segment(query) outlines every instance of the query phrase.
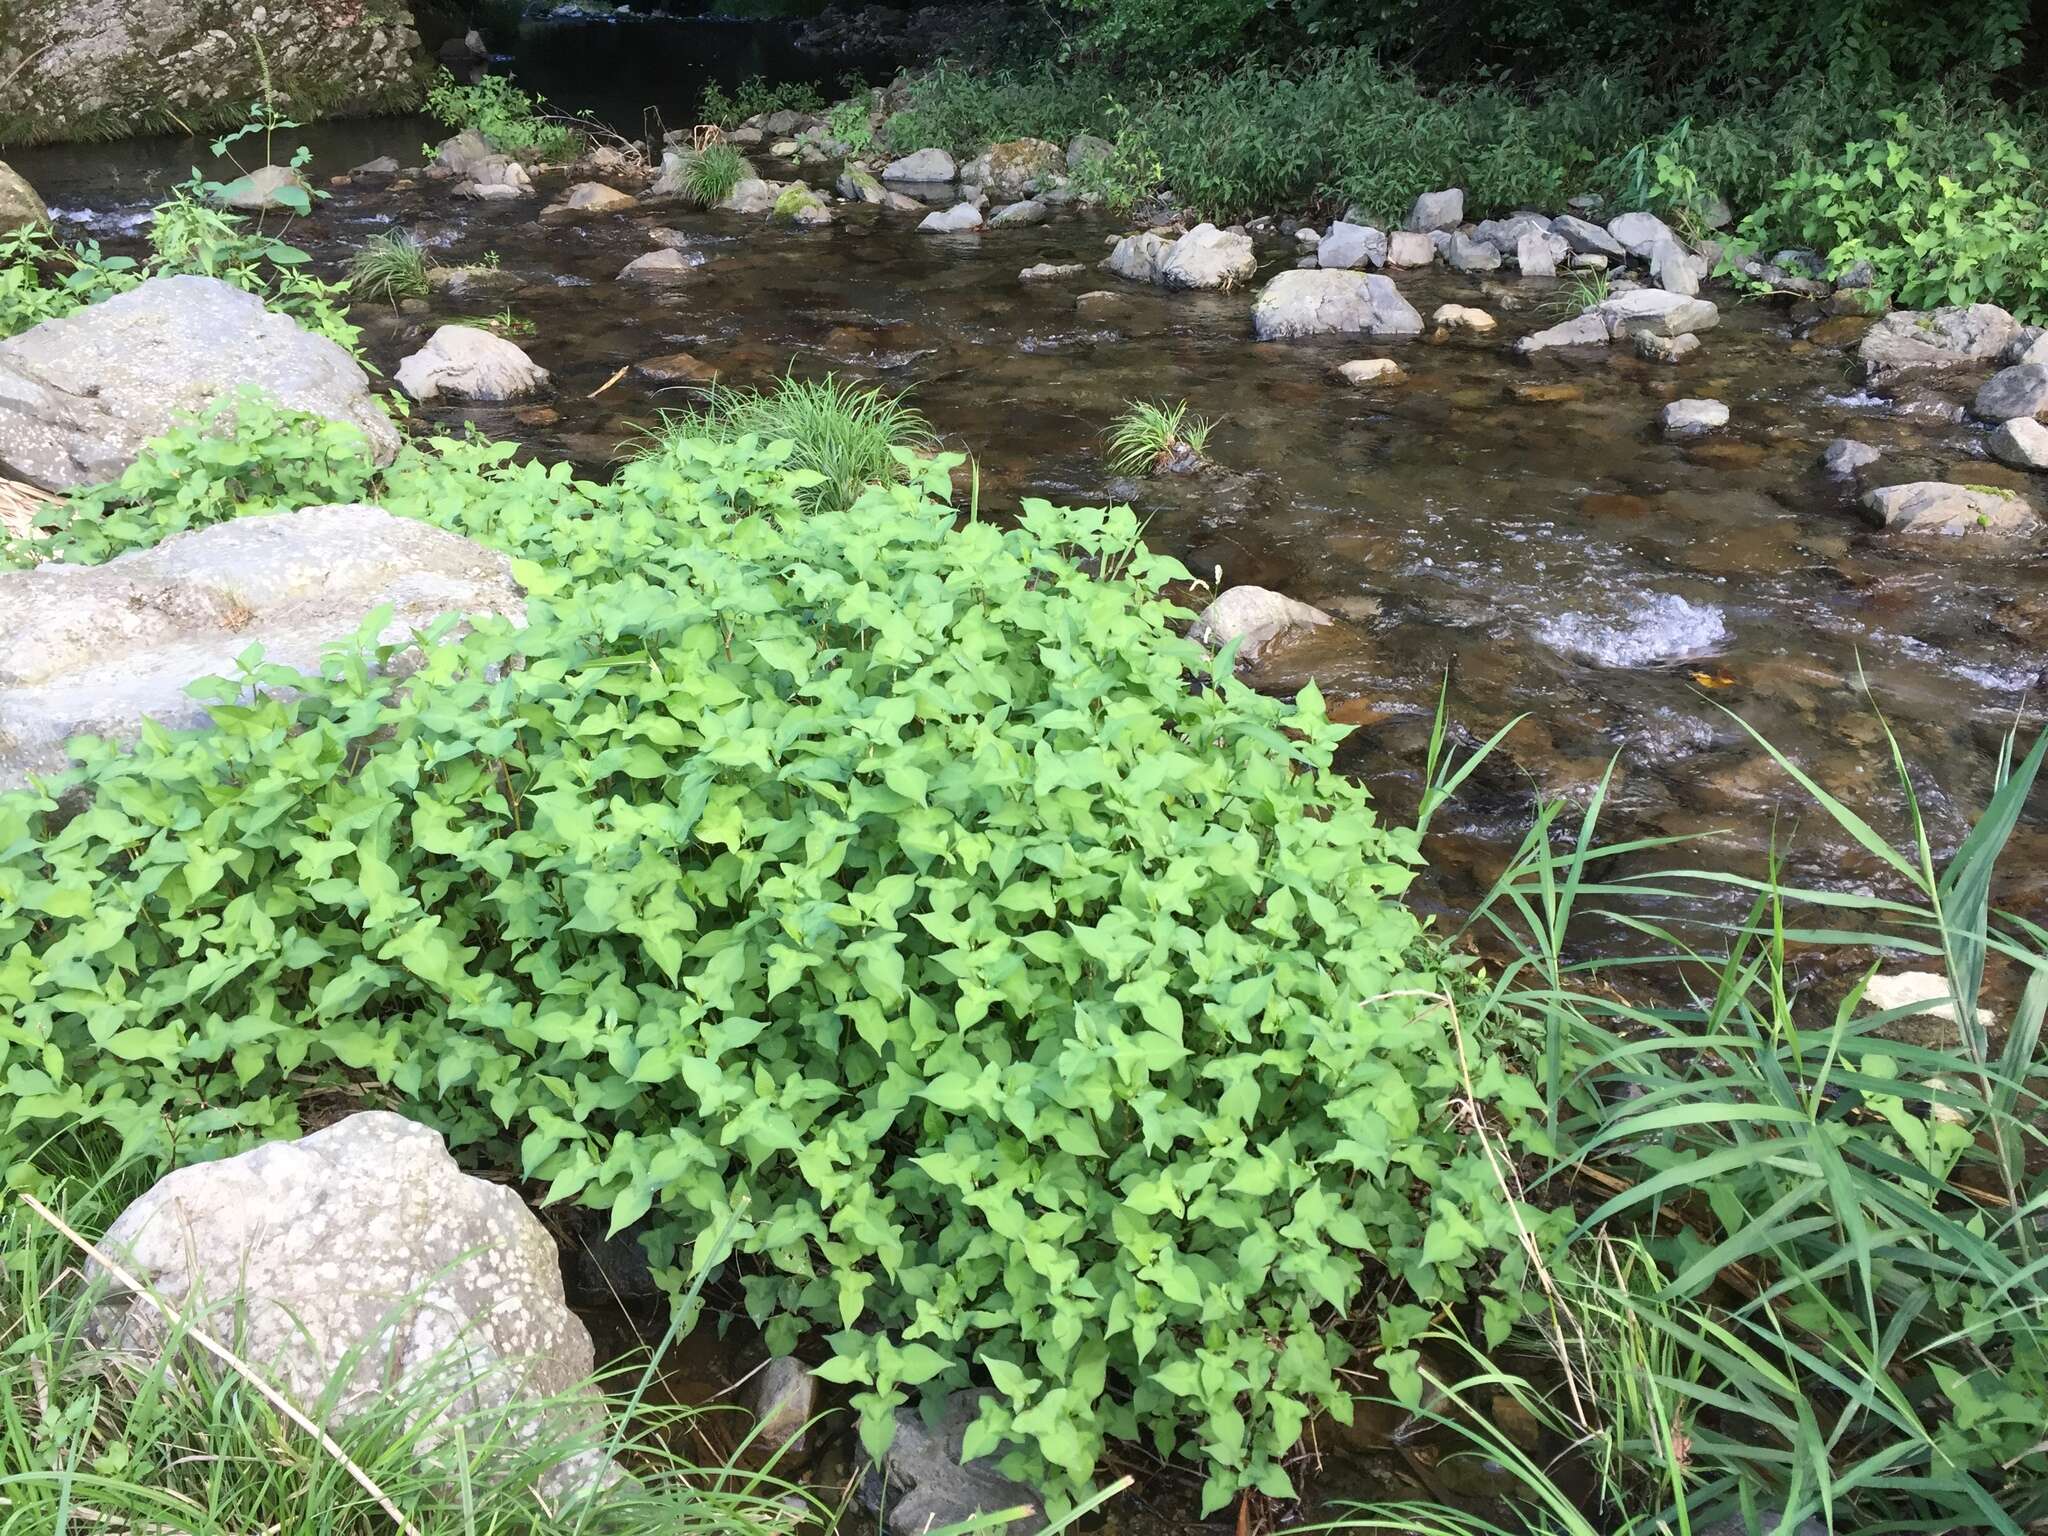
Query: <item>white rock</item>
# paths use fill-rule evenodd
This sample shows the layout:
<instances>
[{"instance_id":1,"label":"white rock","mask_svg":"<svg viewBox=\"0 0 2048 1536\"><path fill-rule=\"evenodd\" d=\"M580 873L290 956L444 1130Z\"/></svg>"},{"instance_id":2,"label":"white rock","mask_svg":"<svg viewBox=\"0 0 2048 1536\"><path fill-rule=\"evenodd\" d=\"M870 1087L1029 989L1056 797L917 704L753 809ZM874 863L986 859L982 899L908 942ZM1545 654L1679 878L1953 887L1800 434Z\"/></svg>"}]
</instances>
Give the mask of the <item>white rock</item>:
<instances>
[{"instance_id":1,"label":"white rock","mask_svg":"<svg viewBox=\"0 0 2048 1536\"><path fill-rule=\"evenodd\" d=\"M396 371L397 384L416 400L426 402L441 398L490 403L520 398L546 387L550 374L536 365L519 346L487 331L468 326L450 325L438 328L424 348L401 361ZM657 252L650 255L676 255L672 252Z\"/></svg>"},{"instance_id":2,"label":"white rock","mask_svg":"<svg viewBox=\"0 0 2048 1536\"><path fill-rule=\"evenodd\" d=\"M1454 304L1446 304L1437 308L1432 317L1432 323L1449 329L1483 333L1494 331L1497 323L1492 315L1481 309Z\"/></svg>"},{"instance_id":3,"label":"white rock","mask_svg":"<svg viewBox=\"0 0 2048 1536\"><path fill-rule=\"evenodd\" d=\"M1707 399L1680 399L1665 406L1660 415L1660 424L1666 435L1675 436L1695 435L1725 427L1730 419L1729 409L1723 402Z\"/></svg>"},{"instance_id":4,"label":"white rock","mask_svg":"<svg viewBox=\"0 0 2048 1536\"><path fill-rule=\"evenodd\" d=\"M1873 446L1843 437L1831 442L1823 454L1822 461L1825 471L1831 476L1838 478L1849 478L1858 470L1878 461L1882 456L1881 451Z\"/></svg>"},{"instance_id":5,"label":"white rock","mask_svg":"<svg viewBox=\"0 0 2048 1536\"><path fill-rule=\"evenodd\" d=\"M1375 336L1419 335L1423 328L1421 318L1387 276L1346 271L1297 269L1280 273L1259 293L1251 313L1255 337L1268 340L1327 334L1361 334Z\"/></svg>"},{"instance_id":6,"label":"white rock","mask_svg":"<svg viewBox=\"0 0 2048 1536\"><path fill-rule=\"evenodd\" d=\"M1532 232L1523 234L1517 242L1516 257L1520 275L1526 278L1538 277L1549 278L1556 276L1556 260L1548 235Z\"/></svg>"},{"instance_id":7,"label":"white rock","mask_svg":"<svg viewBox=\"0 0 2048 1536\"><path fill-rule=\"evenodd\" d=\"M1389 358L1352 360L1338 366L1334 371L1342 380L1353 387L1366 387L1396 381L1403 375L1398 363Z\"/></svg>"},{"instance_id":8,"label":"white rock","mask_svg":"<svg viewBox=\"0 0 2048 1536\"><path fill-rule=\"evenodd\" d=\"M1435 261L1437 253L1435 244L1425 232L1397 231L1388 235L1388 247L1385 265L1390 267L1403 268L1427 267Z\"/></svg>"},{"instance_id":9,"label":"white rock","mask_svg":"<svg viewBox=\"0 0 2048 1536\"><path fill-rule=\"evenodd\" d=\"M1184 233L1164 255L1159 264L1159 281L1169 289L1190 290L1231 289L1255 275L1256 263L1252 241L1248 235L1221 230L1212 224L1202 223Z\"/></svg>"},{"instance_id":10,"label":"white rock","mask_svg":"<svg viewBox=\"0 0 2048 1536\"><path fill-rule=\"evenodd\" d=\"M1663 220L1644 212L1623 213L1608 223L1607 232L1614 242L1630 255L1648 261L1661 243L1679 244L1677 235Z\"/></svg>"},{"instance_id":11,"label":"white rock","mask_svg":"<svg viewBox=\"0 0 2048 1536\"><path fill-rule=\"evenodd\" d=\"M1367 266L1378 267L1386 263L1389 242L1386 234L1376 228L1337 221L1316 245L1317 264L1328 269L1359 269Z\"/></svg>"},{"instance_id":12,"label":"white rock","mask_svg":"<svg viewBox=\"0 0 2048 1536\"><path fill-rule=\"evenodd\" d=\"M453 1402L422 1429L419 1451L428 1459L455 1449L441 1419L494 1417L508 1426L508 1450L531 1438L544 1418L587 1423L586 1439L602 1443L602 1404L586 1383L594 1366L591 1336L565 1304L556 1245L511 1187L463 1174L436 1133L386 1112L359 1113L295 1142L271 1142L239 1156L170 1172L118 1217L103 1241L107 1251L192 1323L233 1344L303 1410L316 1410L330 1428L345 1424L394 1392ZM151 1355L166 1344L167 1325L147 1303L119 1286L94 1311L95 1328L118 1349ZM599 1491L621 1475L590 1447L542 1477L539 1488L553 1500Z\"/></svg>"},{"instance_id":13,"label":"white rock","mask_svg":"<svg viewBox=\"0 0 2048 1536\"><path fill-rule=\"evenodd\" d=\"M940 183L954 181L958 173L956 162L949 152L937 148L925 148L891 162L882 171L883 180L916 183Z\"/></svg>"},{"instance_id":14,"label":"white rock","mask_svg":"<svg viewBox=\"0 0 2048 1536\"><path fill-rule=\"evenodd\" d=\"M920 231L948 233L977 229L984 223L979 209L972 202L961 202L946 210L928 214L917 226Z\"/></svg>"},{"instance_id":15,"label":"white rock","mask_svg":"<svg viewBox=\"0 0 2048 1536\"><path fill-rule=\"evenodd\" d=\"M1289 631L1319 627L1334 622L1329 613L1265 588L1247 585L1228 588L1206 607L1189 632L1191 639L1213 651L1219 651L1234 641L1242 641L1236 659L1247 663L1268 645Z\"/></svg>"}]
</instances>

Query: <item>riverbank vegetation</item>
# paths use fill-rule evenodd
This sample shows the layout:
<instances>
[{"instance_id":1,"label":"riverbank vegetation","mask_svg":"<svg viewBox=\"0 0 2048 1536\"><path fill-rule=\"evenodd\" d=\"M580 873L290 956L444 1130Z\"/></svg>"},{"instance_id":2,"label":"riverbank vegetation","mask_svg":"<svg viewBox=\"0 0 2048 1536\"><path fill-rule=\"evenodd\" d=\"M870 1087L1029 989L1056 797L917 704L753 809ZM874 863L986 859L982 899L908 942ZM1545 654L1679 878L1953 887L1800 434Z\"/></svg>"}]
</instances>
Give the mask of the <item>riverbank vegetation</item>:
<instances>
[{"instance_id":1,"label":"riverbank vegetation","mask_svg":"<svg viewBox=\"0 0 2048 1536\"><path fill-rule=\"evenodd\" d=\"M0 798L6 1153L16 1186L75 1188L51 1146L119 1147L122 1177L292 1131L325 1096L392 1105L441 1129L469 1156L639 1234L672 1291L715 1269L735 1306L845 1389L863 1441L881 1447L896 1406L945 1388L990 1388L972 1442L1069 1505L1136 1440L1202 1469L1205 1507L1290 1498L1304 1433L1363 1391L1465 1435L1512 1473L1503 1503L1360 1511L1337 1528L1490 1531L1518 1507L1536 1530L1696 1529L1731 1512L1761 1531L1817 1514L1841 1530L1909 1522L2020 1533L2048 1512L2038 1428L2048 1415L2048 1172L2037 1049L2048 992L2048 932L1995 910L1994 870L2045 750L2009 747L1997 794L1945 866L1924 839L1901 850L1807 780L1817 804L1876 862L1887 898L1749 885L1750 916L1731 927L1655 916L1727 877L1629 873L1655 845L1601 846L1598 810L1550 806L1462 933L1432 934L1398 901L1420 846L1330 766L1339 739L1312 688L1290 703L1256 696L1177 632L1178 566L1147 551L1129 511L1026 506L1001 527L952 500L951 458L919 459L901 403L779 390L717 404L600 486L474 440L415 443L379 472L343 426L310 435L254 400L215 433L174 433L113 489L77 494L57 519L67 560L96 560L218 518L360 497L508 550L529 593L527 624L425 636L422 668L395 688L348 651L286 693L259 663L208 734L93 747L66 781ZM844 494L820 448L877 427L898 451ZM1588 918L1632 928L1648 956L1579 960L1569 935ZM1925 966L1920 995L1874 1002L1857 976L1879 958ZM1799 980L1815 952L1849 975L1845 997ZM1471 773L1438 742L1432 804ZM44 1241L11 1271L41 1295ZM94 1470L103 1495L153 1456ZM1876 913L1879 931L1844 932L1843 907ZM262 1488L327 1488L305 1467Z\"/></svg>"},{"instance_id":2,"label":"riverbank vegetation","mask_svg":"<svg viewBox=\"0 0 2048 1536\"><path fill-rule=\"evenodd\" d=\"M1993 301L2038 321L2048 309L2048 201L2040 192L2048 142L2037 64L2046 45L2028 33L2025 6L1853 6L1800 13L1748 5L1739 24L1719 9L1676 4L1611 10L1483 5L1487 19L1427 17L1400 6L1171 6L1155 0L1076 0L1079 26L1048 38L1040 65L997 69L941 63L913 77L884 135L898 154L933 144L965 155L1004 139L1099 134L1114 146L1089 188L1128 208L1166 188L1182 207L1222 221L1286 212L1324 218L1354 207L1382 226L1397 225L1418 193L1461 185L1474 217L1533 207L1557 213L1573 195L1598 194L1609 207L1646 208L1703 234L1729 208L1741 222L1719 237L1734 260L1791 245L1816 248L1833 274L1869 260L1883 288L1908 304Z\"/></svg>"}]
</instances>

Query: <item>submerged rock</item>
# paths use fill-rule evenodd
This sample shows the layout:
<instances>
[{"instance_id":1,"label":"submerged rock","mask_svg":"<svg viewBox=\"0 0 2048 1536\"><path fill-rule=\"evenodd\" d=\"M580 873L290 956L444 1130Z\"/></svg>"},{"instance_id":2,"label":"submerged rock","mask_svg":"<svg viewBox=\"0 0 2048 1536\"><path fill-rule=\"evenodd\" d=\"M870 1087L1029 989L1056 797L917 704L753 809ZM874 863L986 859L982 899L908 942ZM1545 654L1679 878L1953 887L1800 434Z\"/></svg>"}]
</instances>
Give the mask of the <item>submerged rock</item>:
<instances>
[{"instance_id":1,"label":"submerged rock","mask_svg":"<svg viewBox=\"0 0 2048 1536\"><path fill-rule=\"evenodd\" d=\"M366 613L388 604L393 611L383 637L398 645L446 613L523 615L523 604L506 556L429 525L369 506L341 505L237 519L182 534L90 567L51 562L0 574L0 789L67 766L66 742L81 733L132 742L147 718L172 729L207 726L207 707L186 691L197 677L235 674L237 657L260 644L265 663L318 672L324 651L357 632ZM402 653L388 665L400 673L416 663L416 653Z\"/></svg>"},{"instance_id":2,"label":"submerged rock","mask_svg":"<svg viewBox=\"0 0 2048 1536\"><path fill-rule=\"evenodd\" d=\"M1042 262L1020 270L1019 281L1028 284L1055 281L1084 274L1089 269L1082 263L1048 263Z\"/></svg>"},{"instance_id":3,"label":"submerged rock","mask_svg":"<svg viewBox=\"0 0 2048 1536\"><path fill-rule=\"evenodd\" d=\"M1608 345L1612 339L1607 322L1599 313L1585 314L1538 332L1519 338L1515 344L1516 351L1525 355L1563 347Z\"/></svg>"},{"instance_id":4,"label":"submerged rock","mask_svg":"<svg viewBox=\"0 0 2048 1536\"><path fill-rule=\"evenodd\" d=\"M1882 456L1880 449L1855 440L1843 438L1830 442L1822 457L1823 468L1831 477L1844 478L1851 476L1858 470L1878 461Z\"/></svg>"},{"instance_id":5,"label":"submerged rock","mask_svg":"<svg viewBox=\"0 0 2048 1536\"><path fill-rule=\"evenodd\" d=\"M1873 489L1862 498L1862 507L1885 530L1914 534L1963 534L2019 535L2034 533L2041 525L2030 504L2017 494L1995 488L1935 482L1917 482Z\"/></svg>"},{"instance_id":6,"label":"submerged rock","mask_svg":"<svg viewBox=\"0 0 2048 1536\"><path fill-rule=\"evenodd\" d=\"M299 1406L337 1427L396 1396L448 1406L429 1410L416 1447L427 1464L462 1442L439 1421L503 1422L507 1460L547 1421L586 1425L585 1448L539 1478L538 1488L555 1501L595 1493L621 1477L601 1450L603 1403L592 1387L593 1346L585 1326L566 1306L555 1243L512 1188L462 1173L436 1133L386 1111L359 1113L295 1142L272 1142L236 1157L172 1171L123 1212L104 1237L106 1251L194 1325L227 1339ZM116 1349L153 1356L174 1337L160 1313L118 1282L93 1311L93 1329Z\"/></svg>"},{"instance_id":7,"label":"submerged rock","mask_svg":"<svg viewBox=\"0 0 2048 1536\"><path fill-rule=\"evenodd\" d=\"M1386 276L1337 270L1296 270L1279 273L1258 295L1252 313L1254 335L1262 341L1328 334L1359 334L1375 336L1413 336L1423 331L1422 318Z\"/></svg>"},{"instance_id":8,"label":"submerged rock","mask_svg":"<svg viewBox=\"0 0 2048 1536\"><path fill-rule=\"evenodd\" d=\"M665 283L681 281L691 273L697 264L687 253L670 248L660 248L632 259L617 275L617 280L622 282Z\"/></svg>"},{"instance_id":9,"label":"submerged rock","mask_svg":"<svg viewBox=\"0 0 2048 1536\"><path fill-rule=\"evenodd\" d=\"M255 386L284 406L352 424L364 432L379 463L388 463L399 447L397 430L370 392L368 376L344 348L267 309L259 298L212 277L155 277L128 291L0 342L0 471L51 492L117 479L149 440L162 436L179 417L203 415L245 386Z\"/></svg>"},{"instance_id":10,"label":"submerged rock","mask_svg":"<svg viewBox=\"0 0 2048 1536\"><path fill-rule=\"evenodd\" d=\"M535 364L519 346L486 330L460 325L438 327L425 347L401 361L396 371L396 382L413 398L424 403L443 398L493 404L527 396L547 386L550 374ZM655 252L652 256L676 256L674 252Z\"/></svg>"},{"instance_id":11,"label":"submerged rock","mask_svg":"<svg viewBox=\"0 0 2048 1536\"><path fill-rule=\"evenodd\" d=\"M2008 312L1993 305L1979 304L1924 311L1895 311L1879 318L1863 336L1857 351L1869 378L1881 382L1910 370L1951 368L1997 360L2018 333L2018 324Z\"/></svg>"},{"instance_id":12,"label":"submerged rock","mask_svg":"<svg viewBox=\"0 0 2048 1536\"><path fill-rule=\"evenodd\" d=\"M1666 336L1640 330L1632 336L1632 346L1636 355L1647 361L1669 364L1681 362L1701 347L1698 336L1693 334Z\"/></svg>"},{"instance_id":13,"label":"submerged rock","mask_svg":"<svg viewBox=\"0 0 2048 1536\"><path fill-rule=\"evenodd\" d=\"M1230 588L1212 601L1203 611L1189 631L1190 638L1212 651L1220 651L1234 641L1242 642L1236 655L1240 663L1250 663L1271 643L1291 631L1315 628L1335 622L1327 612L1263 587L1244 585Z\"/></svg>"},{"instance_id":14,"label":"submerged rock","mask_svg":"<svg viewBox=\"0 0 2048 1536\"><path fill-rule=\"evenodd\" d=\"M1365 387L1396 381L1403 375L1398 363L1391 359L1356 359L1339 365L1334 371L1344 382L1354 387Z\"/></svg>"},{"instance_id":15,"label":"submerged rock","mask_svg":"<svg viewBox=\"0 0 2048 1536\"><path fill-rule=\"evenodd\" d=\"M1020 227L1032 226L1046 223L1052 212L1046 204L1033 198L1012 203L1000 209L989 218L991 226Z\"/></svg>"}]
</instances>

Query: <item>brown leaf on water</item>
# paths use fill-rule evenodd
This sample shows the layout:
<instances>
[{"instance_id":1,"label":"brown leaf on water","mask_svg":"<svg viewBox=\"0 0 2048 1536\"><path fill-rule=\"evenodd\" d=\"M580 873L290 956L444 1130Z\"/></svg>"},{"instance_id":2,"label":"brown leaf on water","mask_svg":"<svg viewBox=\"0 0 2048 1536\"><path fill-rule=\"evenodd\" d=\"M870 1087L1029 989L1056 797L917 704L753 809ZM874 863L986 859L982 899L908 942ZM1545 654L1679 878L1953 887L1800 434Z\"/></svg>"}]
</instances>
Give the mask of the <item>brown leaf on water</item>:
<instances>
[{"instance_id":1,"label":"brown leaf on water","mask_svg":"<svg viewBox=\"0 0 2048 1536\"><path fill-rule=\"evenodd\" d=\"M1719 689L1732 686L1738 681L1732 674L1720 669L1709 671L1694 670L1690 674L1692 681L1702 687L1710 689Z\"/></svg>"}]
</instances>

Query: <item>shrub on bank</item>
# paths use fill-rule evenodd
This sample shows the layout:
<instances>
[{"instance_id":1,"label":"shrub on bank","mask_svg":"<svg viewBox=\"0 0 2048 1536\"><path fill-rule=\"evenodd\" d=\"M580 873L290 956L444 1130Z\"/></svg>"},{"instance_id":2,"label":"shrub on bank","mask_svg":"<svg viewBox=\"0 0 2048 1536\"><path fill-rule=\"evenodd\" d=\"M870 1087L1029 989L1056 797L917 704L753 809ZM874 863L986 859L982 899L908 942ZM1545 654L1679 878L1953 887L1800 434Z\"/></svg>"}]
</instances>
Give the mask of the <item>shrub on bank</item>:
<instances>
[{"instance_id":1,"label":"shrub on bank","mask_svg":"<svg viewBox=\"0 0 2048 1536\"><path fill-rule=\"evenodd\" d=\"M853 1385L864 1440L885 1444L897 1405L950 1387L990 1387L971 1441L1061 1497L1081 1491L1111 1439L1140 1439L1203 1464L1212 1508L1243 1487L1285 1495L1283 1460L1314 1413L1349 1411L1337 1373L1356 1343L1400 1368L1425 1311L1384 1312L1393 1295L1432 1305L1478 1296L1503 1331L1525 1305L1518 1213L1464 1126L1479 1113L1521 1145L1533 1095L1490 1044L1451 1029L1443 965L1398 897L1417 855L1413 832L1380 826L1362 790L1329 766L1339 737L1312 690L1293 706L1255 696L1175 633L1157 587L1184 572L1142 548L1132 514L1027 505L1016 527L960 521L943 497L948 461L842 509L811 509L817 473L789 468L787 444L676 442L597 487L472 444L406 451L378 499L515 552L530 622L429 643L421 672L394 691L346 656L296 694L221 707L213 733L86 750L90 808L68 818L48 795L0 796L0 1053L10 1162L54 1130L101 1126L134 1153L185 1157L293 1127L298 1099L334 1086L399 1103L502 1166L647 1232L661 1274L676 1284L729 1221L746 1303L779 1348L823 1348L827 1376Z\"/></svg>"}]
</instances>

